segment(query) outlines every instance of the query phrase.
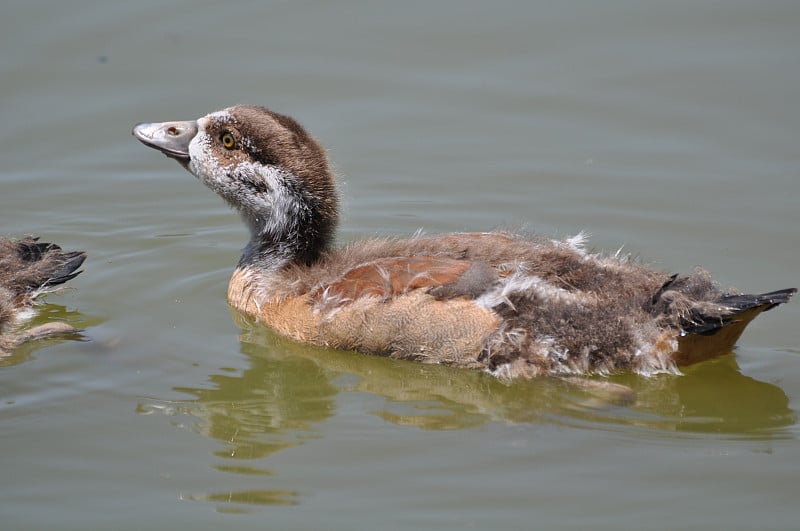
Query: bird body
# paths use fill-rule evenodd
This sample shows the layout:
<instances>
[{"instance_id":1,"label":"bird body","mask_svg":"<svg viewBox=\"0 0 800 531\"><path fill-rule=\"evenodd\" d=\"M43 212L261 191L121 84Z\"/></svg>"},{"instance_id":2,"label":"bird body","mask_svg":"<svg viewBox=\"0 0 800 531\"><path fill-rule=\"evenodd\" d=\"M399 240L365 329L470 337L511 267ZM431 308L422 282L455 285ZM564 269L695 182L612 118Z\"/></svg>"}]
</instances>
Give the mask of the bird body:
<instances>
[{"instance_id":1,"label":"bird body","mask_svg":"<svg viewBox=\"0 0 800 531\"><path fill-rule=\"evenodd\" d=\"M81 251L64 252L57 244L39 242L37 238L27 237L22 239L10 238L0 238L0 353L29 341L74 332L75 328L65 323L53 322L22 330L22 325L34 315L34 301L39 296L59 290L63 284L80 274L79 268L87 257L86 253Z\"/></svg>"},{"instance_id":2,"label":"bird body","mask_svg":"<svg viewBox=\"0 0 800 531\"><path fill-rule=\"evenodd\" d=\"M639 373L676 372L678 367L729 352L749 321L763 311L788 301L796 290L791 289L760 295L721 291L703 269L681 277L649 269L627 256L602 254L586 249L583 235L560 240L503 231L414 236L408 239L378 238L333 247L333 237L338 218L338 194L323 148L293 119L260 107L236 106L187 122L142 123L132 131L139 140L175 159L239 212L252 234L228 286L228 300L233 307L281 333L303 343L412 360L485 370L503 379L554 374L606 374L625 369Z\"/></svg>"}]
</instances>

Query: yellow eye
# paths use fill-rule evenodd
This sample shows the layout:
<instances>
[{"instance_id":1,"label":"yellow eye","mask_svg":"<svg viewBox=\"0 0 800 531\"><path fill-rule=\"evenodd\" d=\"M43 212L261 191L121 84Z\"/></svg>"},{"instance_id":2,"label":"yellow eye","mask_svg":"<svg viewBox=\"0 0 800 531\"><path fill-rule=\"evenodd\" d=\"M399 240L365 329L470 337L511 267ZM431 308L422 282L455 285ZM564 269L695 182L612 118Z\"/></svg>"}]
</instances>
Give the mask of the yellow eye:
<instances>
[{"instance_id":1,"label":"yellow eye","mask_svg":"<svg viewBox=\"0 0 800 531\"><path fill-rule=\"evenodd\" d=\"M233 136L230 132L225 132L220 135L220 140L223 146L227 149L234 149L236 142Z\"/></svg>"}]
</instances>

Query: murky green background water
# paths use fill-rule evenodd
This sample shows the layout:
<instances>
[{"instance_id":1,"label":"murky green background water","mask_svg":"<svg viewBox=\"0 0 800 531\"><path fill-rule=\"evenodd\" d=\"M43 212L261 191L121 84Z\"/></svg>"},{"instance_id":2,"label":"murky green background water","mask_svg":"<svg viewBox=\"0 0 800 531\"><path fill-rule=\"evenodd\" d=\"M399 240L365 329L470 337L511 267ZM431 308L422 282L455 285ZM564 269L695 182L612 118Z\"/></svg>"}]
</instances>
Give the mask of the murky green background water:
<instances>
[{"instance_id":1,"label":"murky green background water","mask_svg":"<svg viewBox=\"0 0 800 531\"><path fill-rule=\"evenodd\" d=\"M612 2L93 2L51 1L3 4L0 16L0 229L4 234L35 234L90 253L84 272L62 296L50 297L40 320L61 319L85 328L85 342L56 342L0 359L0 518L2 529L796 529L800 520L797 491L800 474L800 345L797 302L765 315L748 330L734 354L689 369L683 377L613 377L637 390L637 403L616 407L548 378L506 387L484 375L300 347L230 317L224 298L227 279L247 235L236 216L180 167L135 142L129 130L136 121L192 118L235 102L263 104L299 118L328 148L347 195L341 241L377 234L471 230L518 224L555 236L589 230L597 247L631 251L666 269L685 271L702 263L724 284L760 292L799 285L800 233L800 2Z\"/></svg>"}]
</instances>

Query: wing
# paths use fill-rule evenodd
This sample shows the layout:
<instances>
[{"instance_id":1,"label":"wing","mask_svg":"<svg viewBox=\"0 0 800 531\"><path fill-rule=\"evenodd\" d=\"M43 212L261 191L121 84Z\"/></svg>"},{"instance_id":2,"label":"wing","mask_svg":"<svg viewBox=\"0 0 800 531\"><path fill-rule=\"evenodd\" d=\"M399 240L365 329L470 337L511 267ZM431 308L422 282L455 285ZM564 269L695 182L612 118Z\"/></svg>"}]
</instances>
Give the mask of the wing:
<instances>
[{"instance_id":1,"label":"wing","mask_svg":"<svg viewBox=\"0 0 800 531\"><path fill-rule=\"evenodd\" d=\"M377 297L386 300L418 290L424 289L439 300L461 297L475 298L495 284L499 277L495 270L483 262L435 256L410 256L377 259L349 270L338 280L319 287L312 293L311 298L315 301L335 301L342 303L356 300L362 297Z\"/></svg>"}]
</instances>

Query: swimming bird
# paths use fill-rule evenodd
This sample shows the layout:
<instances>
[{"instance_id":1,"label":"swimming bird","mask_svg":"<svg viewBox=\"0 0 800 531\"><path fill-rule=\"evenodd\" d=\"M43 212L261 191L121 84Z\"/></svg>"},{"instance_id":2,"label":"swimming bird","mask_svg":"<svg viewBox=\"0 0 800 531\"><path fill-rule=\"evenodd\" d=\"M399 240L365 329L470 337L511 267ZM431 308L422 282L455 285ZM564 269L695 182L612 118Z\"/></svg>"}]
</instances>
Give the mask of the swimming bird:
<instances>
[{"instance_id":1,"label":"swimming bird","mask_svg":"<svg viewBox=\"0 0 800 531\"><path fill-rule=\"evenodd\" d=\"M88 255L82 251L65 252L56 244L39 242L38 238L26 237L21 239L11 238L0 238L0 355L28 341L69 334L77 330L67 323L52 322L26 329L22 328L24 323L35 315L33 306L36 297L59 290L64 283L74 278L83 271L79 269Z\"/></svg>"},{"instance_id":2,"label":"swimming bird","mask_svg":"<svg viewBox=\"0 0 800 531\"><path fill-rule=\"evenodd\" d=\"M406 239L374 238L335 248L333 240L340 209L336 183L323 148L295 119L261 107L238 105L214 112L195 120L137 124L132 133L138 140L174 159L239 212L251 235L230 281L227 294L230 306L285 336L306 344L487 371L502 379L548 375L606 374L625 370L647 375L662 372L679 372L679 367L730 352L747 324L759 314L791 299L795 288L754 295L720 290L703 269L679 276L651 270L629 257L588 251L583 234L562 240L504 231L419 235Z\"/></svg>"}]
</instances>

